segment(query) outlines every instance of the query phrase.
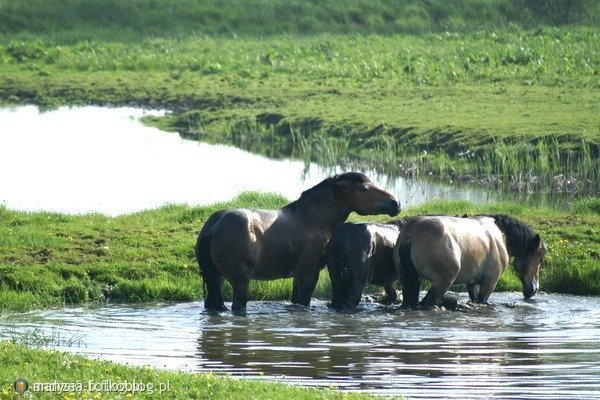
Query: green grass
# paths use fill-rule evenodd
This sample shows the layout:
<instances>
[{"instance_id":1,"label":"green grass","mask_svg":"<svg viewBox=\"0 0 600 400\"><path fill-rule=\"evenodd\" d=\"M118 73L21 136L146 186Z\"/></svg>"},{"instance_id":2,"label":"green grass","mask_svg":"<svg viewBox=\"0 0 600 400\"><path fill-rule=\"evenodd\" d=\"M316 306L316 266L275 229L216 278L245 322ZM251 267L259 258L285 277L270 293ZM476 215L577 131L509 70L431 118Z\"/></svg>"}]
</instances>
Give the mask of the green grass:
<instances>
[{"instance_id":1,"label":"green grass","mask_svg":"<svg viewBox=\"0 0 600 400\"><path fill-rule=\"evenodd\" d=\"M117 217L90 215L73 216L50 213L26 213L0 208L0 310L24 310L93 302L191 301L203 298L202 285L193 251L198 231L212 212L227 207L279 208L287 202L284 198L270 194L245 193L230 202L198 207L173 206ZM600 295L600 216L597 197L576 202L568 212L545 209L530 209L519 203L476 205L461 201L429 203L403 211L403 215L438 213L458 214L503 213L512 215L531 225L548 243L549 253L541 274L541 286L544 291L585 295ZM291 299L291 279L273 281L255 281L251 283L250 297L254 300ZM501 278L498 290L520 290L520 285L511 271ZM327 299L330 295L330 282L324 269L314 296ZM367 220L383 222L388 218L379 216ZM231 290L227 285L224 292L227 299L231 297ZM363 221L367 219L353 215L350 220Z\"/></svg>"},{"instance_id":2,"label":"green grass","mask_svg":"<svg viewBox=\"0 0 600 400\"><path fill-rule=\"evenodd\" d=\"M528 187L597 194L600 190L600 140L599 119L600 89L599 28L582 26L544 27L527 30L512 26L481 31L378 35L335 35L247 37L231 38L198 36L141 38L125 42L83 39L83 32L70 32L71 41L39 34L0 36L0 101L51 106L61 104L126 104L166 108L175 112L146 122L201 140L232 144L269 155L302 157L325 164L340 160L350 165L372 166L394 176L404 173L483 182L503 182L505 189Z\"/></svg>"},{"instance_id":3,"label":"green grass","mask_svg":"<svg viewBox=\"0 0 600 400\"><path fill-rule=\"evenodd\" d=\"M153 398L164 397L172 399L320 399L369 399L375 397L322 389L304 389L273 383L250 381L208 374L196 374L161 371L148 368L138 368L61 353L54 350L29 348L0 340L0 364L4 367L0 368L0 399L13 399L17 398L13 385L17 378L23 378L29 383L30 389L25 396L32 394L33 398L52 399L58 398L65 399L84 398L88 399ZM97 392L88 390L88 383L91 379L96 384L100 384L106 379L115 384L134 382L153 385L153 390L136 392ZM56 393L32 393L34 383L55 382L81 383L83 389L80 394L76 392ZM160 384L169 385L166 392L159 394Z\"/></svg>"},{"instance_id":4,"label":"green grass","mask_svg":"<svg viewBox=\"0 0 600 400\"><path fill-rule=\"evenodd\" d=\"M201 140L231 144L272 156L292 156L327 164L342 162L348 166L372 167L391 175L432 175L451 180L470 181L517 191L548 190L597 195L600 191L600 90L599 2L585 0L525 2L521 0L415 1L334 0L326 2L263 0L249 3L239 0L194 2L141 0L96 2L89 0L4 2L0 0L0 103L33 103L48 107L64 104L121 104L165 108L174 112L162 118L148 118L145 122Z\"/></svg>"},{"instance_id":5,"label":"green grass","mask_svg":"<svg viewBox=\"0 0 600 400\"><path fill-rule=\"evenodd\" d=\"M477 29L515 24L526 27L548 24L555 25L574 23L594 25L600 22L598 3L592 0L556 0L534 1L512 0L467 0L457 1L435 0L380 1L356 0L303 1L299 0L206 0L202 1L186 0L129 0L125 2L117 0L105 0L100 3L93 0L0 0L0 32L14 34L39 33L68 38L72 32L83 32L84 38L98 38L121 41L150 36L180 37L194 34L226 36L262 36L278 34L357 33L416 33L434 31Z\"/></svg>"}]
</instances>

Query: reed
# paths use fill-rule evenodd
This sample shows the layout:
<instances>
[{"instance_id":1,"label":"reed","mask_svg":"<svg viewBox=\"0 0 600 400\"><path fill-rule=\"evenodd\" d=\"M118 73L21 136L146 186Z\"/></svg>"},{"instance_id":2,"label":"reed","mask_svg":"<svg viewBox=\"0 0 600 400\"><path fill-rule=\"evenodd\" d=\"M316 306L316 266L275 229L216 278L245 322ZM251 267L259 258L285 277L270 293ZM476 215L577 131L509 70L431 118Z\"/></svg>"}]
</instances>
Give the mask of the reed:
<instances>
[{"instance_id":1,"label":"reed","mask_svg":"<svg viewBox=\"0 0 600 400\"><path fill-rule=\"evenodd\" d=\"M534 191L567 192L573 194L594 194L600 192L600 165L598 161L599 147L592 143L584 140L577 145L579 152L570 151L555 137L536 138L533 142L522 142L500 138L476 151L465 149L453 158L444 150L430 152L397 140L387 132L365 137L361 132L351 128L345 129L321 127L311 131L292 125L263 124L256 121L247 121L234 126L229 132L232 143L244 149L272 156L293 156L308 162L315 162L326 167L340 166L375 170L392 176L434 177L444 180L477 183L509 191L528 193Z\"/></svg>"}]
</instances>

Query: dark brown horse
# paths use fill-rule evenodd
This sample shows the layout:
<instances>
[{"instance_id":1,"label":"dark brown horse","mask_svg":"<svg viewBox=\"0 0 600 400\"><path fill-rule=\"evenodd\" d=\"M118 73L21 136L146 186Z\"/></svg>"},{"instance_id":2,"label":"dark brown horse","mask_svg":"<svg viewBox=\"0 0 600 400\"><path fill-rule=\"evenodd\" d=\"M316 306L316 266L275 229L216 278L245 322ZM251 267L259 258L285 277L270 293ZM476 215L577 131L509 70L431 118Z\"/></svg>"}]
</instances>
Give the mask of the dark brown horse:
<instances>
[{"instance_id":1,"label":"dark brown horse","mask_svg":"<svg viewBox=\"0 0 600 400\"><path fill-rule=\"evenodd\" d=\"M402 222L385 224L365 223L345 223L334 232L329 245L327 266L332 286L332 297L331 308L353 310L358 306L365 286L369 283L385 287L386 297L382 302L390 304L396 302L397 298L395 283L399 277L398 273L393 263L393 250L399 234L399 226Z\"/></svg>"},{"instance_id":2,"label":"dark brown horse","mask_svg":"<svg viewBox=\"0 0 600 400\"><path fill-rule=\"evenodd\" d=\"M254 210L244 209L222 210L211 215L200 232L195 249L196 256L206 288L205 297L205 309L219 311L227 310L223 302L221 289L225 278L233 288L232 310L237 313L244 313L248 299L248 287L250 279L269 280L293 277L292 303L308 306L316 284L320 270L324 267L326 248L333 231L347 219L350 213L354 211L362 215L387 214L398 215L399 205L393 195L377 187L363 173L349 172L326 179L314 187L303 192L299 199L278 210Z\"/></svg>"},{"instance_id":3,"label":"dark brown horse","mask_svg":"<svg viewBox=\"0 0 600 400\"><path fill-rule=\"evenodd\" d=\"M431 288L420 304L426 307L438 304L451 285L466 283L471 301L486 304L497 283L501 274L509 263L509 257L514 257L514 266L522 284L524 297L529 298L536 294L539 288L539 269L547 250L543 240L527 226L518 220L502 215L483 215L470 218L463 218L436 216L424 216L411 218L402 229L394 250L394 263L401 276L403 287L403 307L416 307L418 300L422 277L431 282Z\"/></svg>"}]
</instances>

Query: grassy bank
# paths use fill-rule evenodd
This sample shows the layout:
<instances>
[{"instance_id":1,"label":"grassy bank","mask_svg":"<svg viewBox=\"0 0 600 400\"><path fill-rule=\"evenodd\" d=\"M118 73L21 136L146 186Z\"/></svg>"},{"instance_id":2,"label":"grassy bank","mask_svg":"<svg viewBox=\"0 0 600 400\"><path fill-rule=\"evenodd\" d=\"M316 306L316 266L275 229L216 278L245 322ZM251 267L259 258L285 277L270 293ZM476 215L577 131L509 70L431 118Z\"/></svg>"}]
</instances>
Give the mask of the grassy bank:
<instances>
[{"instance_id":1,"label":"grassy bank","mask_svg":"<svg viewBox=\"0 0 600 400\"><path fill-rule=\"evenodd\" d=\"M65 399L86 398L92 399L109 398L153 398L164 397L172 399L337 399L369 399L374 397L363 395L338 392L330 390L296 388L280 384L246 381L207 374L194 374L159 371L148 368L137 368L75 356L47 349L32 349L0 340L0 364L4 366L0 370L0 399L13 399L17 398L13 385L17 378L23 378L28 382L30 388L26 395L33 393L33 398ZM33 392L33 385L35 383L51 383L56 382L82 384L82 392L70 391L55 393ZM135 393L114 391L99 392L101 385L104 380L110 381L115 385L134 382L141 388L141 384L152 385L152 389L139 391ZM158 393L162 383L164 392ZM89 386L89 381L93 381L93 385Z\"/></svg>"},{"instance_id":2,"label":"grassy bank","mask_svg":"<svg viewBox=\"0 0 600 400\"><path fill-rule=\"evenodd\" d=\"M429 2L369 2L361 0L322 3L264 0L251 6L235 0L226 1L220 8L209 2L108 2L98 11L89 0L71 0L67 2L0 2L0 103L37 103L49 107L61 104L126 104L166 108L174 113L148 122L195 139L232 144L271 156L292 156L320 162L373 167L392 175L436 175L446 179L476 182L516 190L547 189L597 195L600 191L600 134L599 127L600 81L599 8L597 2L546 2L549 8L532 10L532 2L507 1ZM550 4L575 7L562 23ZM352 13L362 15L363 22L353 20ZM286 10L300 17L286 19Z\"/></svg>"},{"instance_id":3,"label":"grassy bank","mask_svg":"<svg viewBox=\"0 0 600 400\"><path fill-rule=\"evenodd\" d=\"M117 217L94 215L73 216L50 213L25 213L0 208L0 310L23 310L89 302L128 302L162 300L188 301L202 298L202 284L193 252L197 233L210 214L223 207L278 208L287 202L279 196L246 193L231 202L199 207L173 206ZM403 215L434 213L462 214L491 213L508 213L532 225L548 243L549 254L541 275L541 286L543 291L589 295L600 295L600 204L597 198L575 203L569 212L527 208L517 203L486 205L475 205L464 202L434 202L406 210ZM288 299L292 296L290 279L268 282L252 281L250 299ZM520 285L513 272L504 274L497 290L520 290ZM327 274L324 270L314 296L329 299L330 285ZM368 220L385 221L387 217L375 217ZM366 220L353 215L352 220ZM228 287L225 296L231 296Z\"/></svg>"}]
</instances>

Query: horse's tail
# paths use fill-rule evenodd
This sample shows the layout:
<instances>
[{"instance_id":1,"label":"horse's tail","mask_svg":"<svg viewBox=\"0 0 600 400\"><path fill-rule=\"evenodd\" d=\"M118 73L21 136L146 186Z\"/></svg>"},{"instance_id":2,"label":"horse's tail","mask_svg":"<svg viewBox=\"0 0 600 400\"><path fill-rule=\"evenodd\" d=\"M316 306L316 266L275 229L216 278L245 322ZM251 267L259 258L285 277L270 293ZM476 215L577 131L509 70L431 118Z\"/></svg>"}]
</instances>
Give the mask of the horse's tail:
<instances>
[{"instance_id":1,"label":"horse's tail","mask_svg":"<svg viewBox=\"0 0 600 400\"><path fill-rule=\"evenodd\" d=\"M418 303L421 279L411 258L411 243L409 239L399 243L398 250L399 264L397 272L402 282L403 294L403 300L402 307L415 307Z\"/></svg>"},{"instance_id":2,"label":"horse's tail","mask_svg":"<svg viewBox=\"0 0 600 400\"><path fill-rule=\"evenodd\" d=\"M220 283L221 275L213 261L210 252L210 246L212 237L210 233L204 234L201 232L197 240L195 248L195 253L203 283L203 293L205 309L214 310L220 310L224 307L220 291Z\"/></svg>"},{"instance_id":3,"label":"horse's tail","mask_svg":"<svg viewBox=\"0 0 600 400\"><path fill-rule=\"evenodd\" d=\"M411 244L410 240L406 240L399 244L398 249L398 254L400 262L398 273L400 277L404 277L404 271L415 268L410 256Z\"/></svg>"},{"instance_id":4,"label":"horse's tail","mask_svg":"<svg viewBox=\"0 0 600 400\"><path fill-rule=\"evenodd\" d=\"M199 268L199 272L202 277L203 291L203 297L206 304L207 296L206 283L207 277L211 274L207 271L211 268L215 268L214 264L210 256L210 247L211 235L204 235L200 234L198 237L195 248L195 253L196 259L198 263Z\"/></svg>"}]
</instances>

